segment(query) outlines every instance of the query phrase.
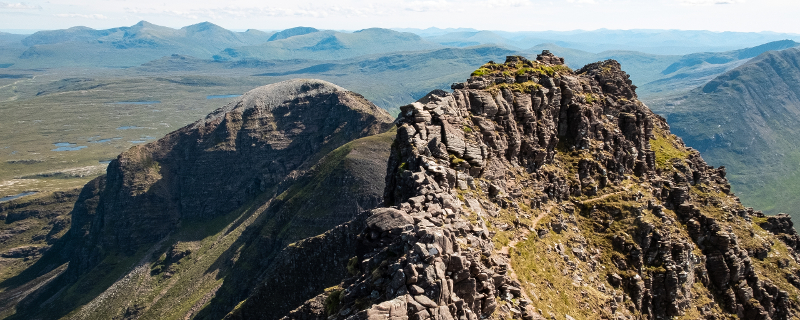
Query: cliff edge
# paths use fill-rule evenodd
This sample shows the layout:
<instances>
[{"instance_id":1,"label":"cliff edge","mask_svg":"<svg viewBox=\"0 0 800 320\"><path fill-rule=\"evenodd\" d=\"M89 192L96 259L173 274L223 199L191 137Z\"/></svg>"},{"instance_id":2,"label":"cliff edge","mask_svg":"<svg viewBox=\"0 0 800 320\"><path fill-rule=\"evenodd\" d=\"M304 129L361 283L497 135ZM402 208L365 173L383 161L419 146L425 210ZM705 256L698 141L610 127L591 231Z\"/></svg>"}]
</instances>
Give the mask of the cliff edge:
<instances>
[{"instance_id":1,"label":"cliff edge","mask_svg":"<svg viewBox=\"0 0 800 320\"><path fill-rule=\"evenodd\" d=\"M744 208L731 191L723 168L713 168L669 131L668 124L637 99L634 86L615 60L595 63L572 72L561 59L545 51L534 62L514 55L501 64L490 62L474 72L467 82L453 84L454 92L435 91L415 103L402 107L386 179L385 203L390 206L365 212L365 228L358 233L359 249L348 265L349 276L287 315L287 319L413 319L418 320L547 319L792 319L798 316L798 237L788 216L767 217L751 208ZM260 308L248 300L228 316L232 319L253 316Z\"/></svg>"}]
</instances>

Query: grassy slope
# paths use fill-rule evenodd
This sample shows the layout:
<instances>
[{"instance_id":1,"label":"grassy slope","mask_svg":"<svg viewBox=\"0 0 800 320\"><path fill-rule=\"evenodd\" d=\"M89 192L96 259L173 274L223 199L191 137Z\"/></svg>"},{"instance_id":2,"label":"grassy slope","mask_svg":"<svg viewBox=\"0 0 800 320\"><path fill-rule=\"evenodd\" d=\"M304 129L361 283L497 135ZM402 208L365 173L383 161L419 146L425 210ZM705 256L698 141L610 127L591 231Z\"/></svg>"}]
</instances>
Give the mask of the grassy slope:
<instances>
[{"instance_id":1,"label":"grassy slope","mask_svg":"<svg viewBox=\"0 0 800 320\"><path fill-rule=\"evenodd\" d=\"M143 319L183 319L186 315L219 318L232 309L238 301L244 299L271 256L290 243L319 234L350 218L342 215L353 203L337 203L325 195L337 195L347 200L365 196L375 198L382 197L385 163L395 131L355 140L327 154L305 175L301 177L285 192L273 198L277 189L268 190L259 197L227 215L208 221L198 221L185 224L174 234L165 240L130 256L111 253L101 263L64 290L49 307L39 310L39 316L50 318L68 317L103 319L135 315ZM31 314L15 316L24 318Z\"/></svg>"},{"instance_id":2,"label":"grassy slope","mask_svg":"<svg viewBox=\"0 0 800 320\"><path fill-rule=\"evenodd\" d=\"M680 221L673 210L664 209L664 220L646 209L648 201L658 202L648 188L648 180L632 177L615 184L611 184L595 196L582 195L559 203L548 202L540 208L531 208L521 202L519 209L498 207L497 217L485 216L495 249L509 246L510 263L532 304L543 316L559 316L568 315L576 319L614 318L614 314L608 309L609 302L625 292L623 288L609 285L608 278L615 273L627 278L637 273L628 266L622 267L614 262L627 259L612 242L617 235L628 237L636 234L642 223L649 223L662 234L691 239L684 224L668 221ZM762 260L752 259L756 274L769 279L782 290L789 292L796 304L799 291L785 279L791 268L776 268L778 261L787 255L787 246L774 238L772 234L759 227L757 223L764 220L750 222L722 211L719 207L744 208L733 196L718 191L716 186L698 186L690 188L690 200L694 203L706 203L697 207L703 214L714 218L727 229L729 225L744 249L752 251L770 240L773 245L768 257ZM676 136L657 130L651 144L656 156L657 166L666 175L676 171L671 164L684 161L692 151L679 145ZM707 308L724 320L728 317L713 300L714 291L697 281L692 286L691 307L675 319L699 319L699 308ZM578 159L592 157L591 152L558 150L553 165L544 166L541 170L565 177L574 176L577 172ZM644 278L662 275L668 272L657 262L645 264L643 270L638 270ZM459 190L459 198L475 198L491 202L486 193L479 190ZM564 231L558 232L550 230L550 224L557 222L567 225ZM619 308L634 310L629 298L619 302ZM516 172L516 180L534 179L525 172ZM498 304L514 307L517 302L498 299ZM522 194L536 194L535 188L522 188ZM571 248L580 248L583 257L578 256ZM557 251L556 246L564 247L563 256ZM470 220L477 221L477 214L471 213ZM538 230L550 231L541 236L537 235ZM693 254L703 256L702 252L696 248Z\"/></svg>"},{"instance_id":3,"label":"grassy slope","mask_svg":"<svg viewBox=\"0 0 800 320\"><path fill-rule=\"evenodd\" d=\"M24 270L39 261L43 254L68 231L71 220L70 212L80 190L71 190L65 192L41 193L6 202L0 203L0 256L0 285L0 318L8 316L13 310L12 305L20 300L19 293L28 291L38 283L35 279L28 285L10 287L3 285L5 280L12 278L18 275ZM9 252L23 247L34 247L40 250L34 252L15 257L5 257Z\"/></svg>"}]
</instances>

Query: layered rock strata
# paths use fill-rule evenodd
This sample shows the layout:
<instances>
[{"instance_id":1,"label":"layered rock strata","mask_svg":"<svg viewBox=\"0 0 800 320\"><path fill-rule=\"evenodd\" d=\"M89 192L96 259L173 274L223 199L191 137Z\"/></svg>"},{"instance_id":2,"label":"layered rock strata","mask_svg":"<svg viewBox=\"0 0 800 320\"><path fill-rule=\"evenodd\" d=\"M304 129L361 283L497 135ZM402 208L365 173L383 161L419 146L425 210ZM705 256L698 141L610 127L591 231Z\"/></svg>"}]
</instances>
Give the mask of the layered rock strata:
<instances>
[{"instance_id":1,"label":"layered rock strata","mask_svg":"<svg viewBox=\"0 0 800 320\"><path fill-rule=\"evenodd\" d=\"M169 134L156 142L130 149L109 164L102 195L93 224L103 226L95 233L101 246L124 251L136 249L141 244L155 242L174 230L182 219L208 219L230 212L259 194L297 177L326 153L354 139L385 131L392 125L387 113L357 94L322 80L290 80L254 89L203 119Z\"/></svg>"},{"instance_id":2,"label":"layered rock strata","mask_svg":"<svg viewBox=\"0 0 800 320\"><path fill-rule=\"evenodd\" d=\"M735 316L745 319L793 319L798 313L796 273L798 259L793 250L797 239L785 217L765 218L743 207L731 193L723 168L709 167L698 154L669 133L667 123L636 99L635 88L615 60L595 63L573 72L549 52L543 52L534 62L513 55L502 64L488 63L476 71L468 82L453 84L454 92L435 91L415 103L401 107L396 140L388 166L385 208L370 211L360 235L358 253L349 263L350 277L287 315L288 319L353 319L474 320L486 318L540 319L546 318L664 319L677 317L719 319ZM772 233L779 234L787 245L780 244Z\"/></svg>"}]
</instances>

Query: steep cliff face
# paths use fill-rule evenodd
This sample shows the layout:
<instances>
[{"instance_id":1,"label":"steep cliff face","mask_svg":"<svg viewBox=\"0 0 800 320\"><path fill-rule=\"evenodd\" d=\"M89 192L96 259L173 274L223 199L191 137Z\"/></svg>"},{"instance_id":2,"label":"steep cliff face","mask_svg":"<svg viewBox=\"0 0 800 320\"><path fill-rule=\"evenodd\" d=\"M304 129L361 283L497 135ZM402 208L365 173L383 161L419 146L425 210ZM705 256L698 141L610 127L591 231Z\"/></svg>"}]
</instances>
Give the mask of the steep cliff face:
<instances>
[{"instance_id":1,"label":"steep cliff face","mask_svg":"<svg viewBox=\"0 0 800 320\"><path fill-rule=\"evenodd\" d=\"M453 84L453 92L434 91L416 103L402 107L388 168L385 201L390 207L365 212L365 228L358 234L359 248L347 267L350 273L343 281L286 315L290 319L526 319L699 319L792 319L800 313L797 238L787 216L769 217L743 206L730 192L724 169L709 167L696 152L670 133L666 122L639 101L628 77L614 60L594 63L574 72L563 65L563 60L544 51L535 61L510 56L504 64L488 63L476 71L468 82ZM228 317L258 314L259 305L248 300Z\"/></svg>"},{"instance_id":2,"label":"steep cliff face","mask_svg":"<svg viewBox=\"0 0 800 320\"><path fill-rule=\"evenodd\" d=\"M132 318L145 319L165 319L191 317L219 319L250 294L257 281L286 266L280 263L281 249L294 242L319 235L353 219L363 210L377 207L382 203L386 162L394 135L392 117L357 94L320 80L293 80L259 88L203 119L168 135L157 142L128 150L111 163L107 173L84 186L72 212L72 228L33 269L48 271L69 261L67 271L49 283L20 297L13 319L77 317L85 319ZM315 295L298 292L294 301L295 305Z\"/></svg>"},{"instance_id":3,"label":"steep cliff face","mask_svg":"<svg viewBox=\"0 0 800 320\"><path fill-rule=\"evenodd\" d=\"M316 162L320 157L345 143L357 138L385 131L391 121L387 114L359 95L329 83L317 80L291 80L252 90L233 102L195 123L169 134L155 143L133 148L125 152L109 165L99 221L102 226L100 241L102 247L130 250L141 244L155 242L174 230L182 219L206 219L218 216L239 207L246 201L274 186L293 179Z\"/></svg>"},{"instance_id":4,"label":"steep cliff face","mask_svg":"<svg viewBox=\"0 0 800 320\"><path fill-rule=\"evenodd\" d=\"M33 267L47 251L61 249L56 245L69 229L70 221L70 212L78 196L80 189L42 193L20 199L0 203L0 319L4 318L13 313L13 307L28 293L35 290L37 286L47 282L64 270L65 266L57 266L47 269L51 272L41 272Z\"/></svg>"}]
</instances>

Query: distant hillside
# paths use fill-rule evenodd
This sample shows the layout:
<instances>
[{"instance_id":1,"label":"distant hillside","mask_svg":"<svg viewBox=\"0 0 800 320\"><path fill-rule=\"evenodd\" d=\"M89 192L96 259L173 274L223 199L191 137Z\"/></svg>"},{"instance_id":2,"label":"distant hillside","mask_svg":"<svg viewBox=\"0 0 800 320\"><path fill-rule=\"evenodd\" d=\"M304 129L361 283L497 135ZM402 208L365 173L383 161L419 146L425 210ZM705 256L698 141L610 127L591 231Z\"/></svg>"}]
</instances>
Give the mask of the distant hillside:
<instances>
[{"instance_id":1,"label":"distant hillside","mask_svg":"<svg viewBox=\"0 0 800 320\"><path fill-rule=\"evenodd\" d=\"M399 111L398 106L423 97L431 88L448 89L452 83L469 75L474 69L476 64L489 60L500 60L516 52L494 45L468 48L448 48L436 50L383 54L336 61L325 61L310 65L298 63L298 68L280 72L269 72L256 75L267 77L289 78L294 77L313 77L335 82L361 92L371 101L395 114Z\"/></svg>"},{"instance_id":2,"label":"distant hillside","mask_svg":"<svg viewBox=\"0 0 800 320\"><path fill-rule=\"evenodd\" d=\"M800 43L790 40L783 40L768 43L753 47L723 52L710 52L696 53L683 56L677 61L661 71L662 78L642 85L642 95L650 96L690 89L703 85L717 76L741 65L751 59L765 52L775 50L781 50L800 46Z\"/></svg>"},{"instance_id":3,"label":"distant hillside","mask_svg":"<svg viewBox=\"0 0 800 320\"><path fill-rule=\"evenodd\" d=\"M0 68L5 68L11 66L17 58L26 48L21 42L26 36L25 35L13 34L8 33L0 32Z\"/></svg>"},{"instance_id":4,"label":"distant hillside","mask_svg":"<svg viewBox=\"0 0 800 320\"><path fill-rule=\"evenodd\" d=\"M183 54L206 58L226 48L258 44L267 41L272 34L254 30L243 32L233 32L208 22L201 23L177 29L160 26L143 21L132 26L102 30L97 30L85 27L75 27L63 30L41 31L24 38L20 43L28 48L19 57L18 64L25 67L93 66L106 67L133 66L171 54Z\"/></svg>"},{"instance_id":5,"label":"distant hillside","mask_svg":"<svg viewBox=\"0 0 800 320\"><path fill-rule=\"evenodd\" d=\"M307 34L320 31L314 28L308 27L295 27L278 32L272 35L268 40L269 41L281 40L295 36Z\"/></svg>"},{"instance_id":6,"label":"distant hillside","mask_svg":"<svg viewBox=\"0 0 800 320\"><path fill-rule=\"evenodd\" d=\"M270 60L271 59L304 59L327 60L344 59L364 55L402 51L415 51L441 48L441 45L426 41L414 34L397 32L388 29L373 28L347 33L332 31L312 32L272 41L255 46L247 46L239 48L228 48L213 57L218 60L233 60L247 58Z\"/></svg>"},{"instance_id":7,"label":"distant hillside","mask_svg":"<svg viewBox=\"0 0 800 320\"><path fill-rule=\"evenodd\" d=\"M602 29L590 31L579 30L565 31L522 31L516 32L496 31L425 29L401 29L419 34L429 40L444 44L446 42L457 44L459 42L470 43L469 45L500 43L521 48L528 48L545 43L554 43L562 47L597 53L610 50L639 51L652 54L667 55L683 55L698 52L726 51L755 46L769 42L790 39L800 41L800 35L763 32L759 33L698 31L688 30L612 30ZM469 33L491 34L491 37L474 37Z\"/></svg>"},{"instance_id":8,"label":"distant hillside","mask_svg":"<svg viewBox=\"0 0 800 320\"><path fill-rule=\"evenodd\" d=\"M516 42L508 38L501 36L496 33L489 31L460 31L434 36L429 36L424 39L426 40L438 43L446 46L463 47L482 45L489 44L505 46L511 48L518 48Z\"/></svg>"},{"instance_id":9,"label":"distant hillside","mask_svg":"<svg viewBox=\"0 0 800 320\"><path fill-rule=\"evenodd\" d=\"M797 196L800 191L800 142L796 139L800 133L800 49L794 48L781 51L770 51L716 78L686 95L679 100L658 106L658 110L667 117L673 131L690 146L698 149L711 164L727 166L732 185L745 204L764 209L769 212L795 212L800 203Z\"/></svg>"},{"instance_id":10,"label":"distant hillside","mask_svg":"<svg viewBox=\"0 0 800 320\"><path fill-rule=\"evenodd\" d=\"M27 37L24 35L7 33L3 32L0 32L0 45L5 46L10 44L14 44L20 42Z\"/></svg>"},{"instance_id":11,"label":"distant hillside","mask_svg":"<svg viewBox=\"0 0 800 320\"><path fill-rule=\"evenodd\" d=\"M149 74L161 72L181 72L202 74L224 72L244 73L253 76L258 82L269 83L299 77L317 78L337 83L364 94L372 102L394 114L399 112L398 106L423 97L431 88L446 89L454 82L467 76L474 70L474 66L488 60L499 60L518 52L495 46L481 46L466 48L448 48L432 50L377 54L338 60L270 60L244 59L229 61L217 61L177 55L161 58L131 69Z\"/></svg>"}]
</instances>

